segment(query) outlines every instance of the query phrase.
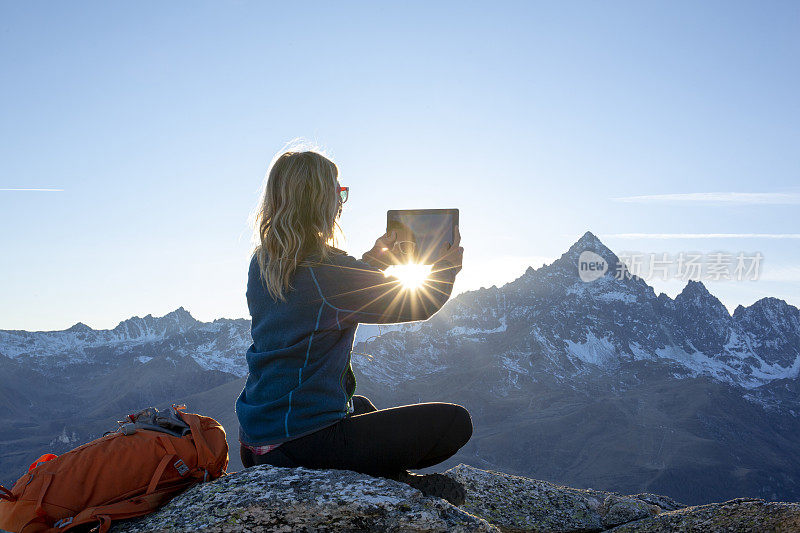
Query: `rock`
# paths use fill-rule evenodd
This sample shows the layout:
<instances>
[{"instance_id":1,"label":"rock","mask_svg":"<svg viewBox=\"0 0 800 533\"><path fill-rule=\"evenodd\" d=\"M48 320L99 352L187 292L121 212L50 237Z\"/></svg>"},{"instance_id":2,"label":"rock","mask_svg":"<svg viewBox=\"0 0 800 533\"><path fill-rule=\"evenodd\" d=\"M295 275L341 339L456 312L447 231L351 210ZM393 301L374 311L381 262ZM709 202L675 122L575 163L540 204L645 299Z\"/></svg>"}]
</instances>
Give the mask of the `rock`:
<instances>
[{"instance_id":1,"label":"rock","mask_svg":"<svg viewBox=\"0 0 800 533\"><path fill-rule=\"evenodd\" d=\"M418 491L405 484L381 478L376 478L348 471L296 469L257 466L224 477L209 483L197 485L178 496L158 511L145 517L117 524L112 530L116 533L132 533L158 531L252 532L337 531L364 531L497 532L496 527L438 498L425 497Z\"/></svg>"},{"instance_id":2,"label":"rock","mask_svg":"<svg viewBox=\"0 0 800 533\"><path fill-rule=\"evenodd\" d=\"M660 512L660 508L643 501L634 498L611 494L605 497L601 510L602 523L605 528L611 527L652 516Z\"/></svg>"},{"instance_id":3,"label":"rock","mask_svg":"<svg viewBox=\"0 0 800 533\"><path fill-rule=\"evenodd\" d=\"M613 533L668 533L691 532L714 533L732 532L741 533L795 532L800 531L800 503L767 502L759 499L746 499L742 498L720 503L689 507L673 511L665 512L658 515L614 528Z\"/></svg>"},{"instance_id":4,"label":"rock","mask_svg":"<svg viewBox=\"0 0 800 533\"><path fill-rule=\"evenodd\" d=\"M751 499L741 499L689 508L665 496L650 494L625 495L591 489L576 489L542 481L479 469L461 464L445 472L465 485L468 496L464 505L456 507L439 498L426 497L406 484L347 471L295 469L260 466L234 473L209 483L194 486L151 515L114 524L113 533L170 532L331 532L414 531L437 532L585 532L612 531L616 533L665 532L800 532L800 503L777 503Z\"/></svg>"},{"instance_id":5,"label":"rock","mask_svg":"<svg viewBox=\"0 0 800 533\"><path fill-rule=\"evenodd\" d=\"M547 482L495 472L481 470L462 464L445 472L464 484L467 490L466 502L461 508L470 513L483 518L505 531L599 531L624 523L649 517L661 511L659 506L636 496L626 496L589 489L585 490L570 488ZM668 498L663 499L675 506L682 506Z\"/></svg>"},{"instance_id":6,"label":"rock","mask_svg":"<svg viewBox=\"0 0 800 533\"><path fill-rule=\"evenodd\" d=\"M648 493L640 493L632 496L632 497L657 506L663 511L670 511L688 507L666 496Z\"/></svg>"}]
</instances>

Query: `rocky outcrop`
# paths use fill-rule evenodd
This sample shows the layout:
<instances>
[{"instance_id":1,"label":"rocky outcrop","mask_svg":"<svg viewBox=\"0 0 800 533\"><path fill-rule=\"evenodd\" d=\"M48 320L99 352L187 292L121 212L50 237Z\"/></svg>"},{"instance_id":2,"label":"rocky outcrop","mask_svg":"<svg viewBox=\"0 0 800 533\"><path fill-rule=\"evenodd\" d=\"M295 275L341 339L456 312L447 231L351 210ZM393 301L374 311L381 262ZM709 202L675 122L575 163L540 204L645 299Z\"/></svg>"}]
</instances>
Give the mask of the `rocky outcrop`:
<instances>
[{"instance_id":1,"label":"rocky outcrop","mask_svg":"<svg viewBox=\"0 0 800 533\"><path fill-rule=\"evenodd\" d=\"M284 532L305 531L309 532L374 531L489 532L498 531L495 526L440 499L425 497L418 491L405 484L381 478L375 478L348 471L295 469L259 466L229 475L210 483L195 486L174 499L159 511L144 518L116 526L112 531L126 533L192 531L223 532Z\"/></svg>"},{"instance_id":2,"label":"rocky outcrop","mask_svg":"<svg viewBox=\"0 0 800 533\"><path fill-rule=\"evenodd\" d=\"M647 494L628 496L589 489L575 489L547 482L495 472L482 470L461 464L446 472L464 484L467 491L467 500L461 508L469 513L483 518L504 531L601 531L623 524L653 516L661 512L678 509L685 506L667 497Z\"/></svg>"},{"instance_id":3,"label":"rocky outcrop","mask_svg":"<svg viewBox=\"0 0 800 533\"><path fill-rule=\"evenodd\" d=\"M153 514L143 518L117 524L112 531L119 533L137 533L157 531L259 532L324 531L531 532L579 532L612 531L619 533L698 531L713 533L726 531L755 532L800 530L800 504L766 502L762 500L742 499L711 505L687 507L667 497L653 494L623 495L589 489L576 489L547 482L478 469L462 464L446 472L463 483L467 490L467 500L459 509L438 498L426 497L405 484L346 471L274 468L267 466L254 467L190 489Z\"/></svg>"},{"instance_id":4,"label":"rocky outcrop","mask_svg":"<svg viewBox=\"0 0 800 533\"><path fill-rule=\"evenodd\" d=\"M726 532L749 533L783 532L788 533L800 531L800 503L767 502L760 499L737 499L726 502L690 507L671 512L662 513L650 518L623 525L612 530L616 533L673 532L687 532L720 533Z\"/></svg>"}]
</instances>

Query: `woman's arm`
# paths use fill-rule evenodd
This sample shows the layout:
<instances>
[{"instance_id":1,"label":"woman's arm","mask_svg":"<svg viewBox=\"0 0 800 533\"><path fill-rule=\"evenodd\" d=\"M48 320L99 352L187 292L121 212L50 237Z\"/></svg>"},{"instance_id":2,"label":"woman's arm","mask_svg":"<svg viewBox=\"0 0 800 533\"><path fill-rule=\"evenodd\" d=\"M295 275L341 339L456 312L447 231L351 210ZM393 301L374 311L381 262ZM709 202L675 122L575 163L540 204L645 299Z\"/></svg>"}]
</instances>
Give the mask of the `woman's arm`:
<instances>
[{"instance_id":1,"label":"woman's arm","mask_svg":"<svg viewBox=\"0 0 800 533\"><path fill-rule=\"evenodd\" d=\"M431 274L422 287L413 290L405 289L399 279L393 276L387 276L381 271L364 262L348 256L337 257L337 264L321 264L311 267L311 271L321 296L340 313L339 321L347 324L364 323L393 323L414 321L427 319L440 309L449 298L455 278L456 268L447 262L437 263Z\"/></svg>"},{"instance_id":2,"label":"woman's arm","mask_svg":"<svg viewBox=\"0 0 800 533\"><path fill-rule=\"evenodd\" d=\"M431 273L421 288L410 290L405 288L395 276L387 276L377 267L389 265L377 252L391 250L389 235L376 241L376 246L364 256L368 261L360 261L348 256L337 256L334 262L310 266L312 275L322 298L341 313L339 319L346 323L392 323L425 320L439 310L450 297L457 272L461 269L463 250L459 245L460 238L442 256L433 267Z\"/></svg>"}]
</instances>

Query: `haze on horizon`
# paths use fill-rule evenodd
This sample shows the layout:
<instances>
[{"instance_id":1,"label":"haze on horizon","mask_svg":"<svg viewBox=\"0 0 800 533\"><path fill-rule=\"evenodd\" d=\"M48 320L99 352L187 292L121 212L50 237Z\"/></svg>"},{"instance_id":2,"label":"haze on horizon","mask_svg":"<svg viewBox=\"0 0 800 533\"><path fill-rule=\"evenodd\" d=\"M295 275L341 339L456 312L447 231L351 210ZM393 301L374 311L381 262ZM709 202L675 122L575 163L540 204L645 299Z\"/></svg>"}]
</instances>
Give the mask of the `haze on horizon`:
<instances>
[{"instance_id":1,"label":"haze on horizon","mask_svg":"<svg viewBox=\"0 0 800 533\"><path fill-rule=\"evenodd\" d=\"M59 330L78 322L108 329L132 315L162 315L183 305L199 320L247 316L244 293L251 238L247 223L271 157L292 138L304 138L325 148L339 166L342 184L352 187L342 220L350 253L360 256L384 229L386 209L460 207L465 264L455 292L504 283L559 257L588 229L616 253L761 253L764 259L759 281L703 281L729 309L772 295L800 307L800 181L800 103L800 5L792 3L707 2L569 4L505 3L502 7L453 3L388 5L311 3L301 12L285 4L182 2L129 5L88 2L80 4L6 2L0 5L0 66L6 75L0 91L0 219L3 251L0 255L0 329ZM646 280L672 297L684 287L684 280Z\"/></svg>"}]
</instances>

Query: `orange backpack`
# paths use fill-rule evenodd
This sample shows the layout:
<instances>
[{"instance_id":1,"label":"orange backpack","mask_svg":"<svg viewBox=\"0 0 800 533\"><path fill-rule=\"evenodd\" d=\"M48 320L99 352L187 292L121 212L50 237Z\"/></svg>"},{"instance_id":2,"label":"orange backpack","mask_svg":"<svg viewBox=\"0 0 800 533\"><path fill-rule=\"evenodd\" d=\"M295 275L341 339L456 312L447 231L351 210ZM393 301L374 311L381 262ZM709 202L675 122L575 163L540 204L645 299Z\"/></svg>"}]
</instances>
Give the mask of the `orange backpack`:
<instances>
[{"instance_id":1,"label":"orange backpack","mask_svg":"<svg viewBox=\"0 0 800 533\"><path fill-rule=\"evenodd\" d=\"M130 518L150 513L193 484L215 479L225 474L228 461L228 448L223 427L212 418L182 412L180 407L173 405L172 410L159 412L154 407L129 416L117 430L55 458L43 457L9 490L0 485L0 529L23 533L42 532L64 532L79 525L98 524L101 533L108 531L113 520Z\"/></svg>"}]
</instances>

